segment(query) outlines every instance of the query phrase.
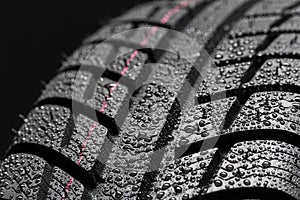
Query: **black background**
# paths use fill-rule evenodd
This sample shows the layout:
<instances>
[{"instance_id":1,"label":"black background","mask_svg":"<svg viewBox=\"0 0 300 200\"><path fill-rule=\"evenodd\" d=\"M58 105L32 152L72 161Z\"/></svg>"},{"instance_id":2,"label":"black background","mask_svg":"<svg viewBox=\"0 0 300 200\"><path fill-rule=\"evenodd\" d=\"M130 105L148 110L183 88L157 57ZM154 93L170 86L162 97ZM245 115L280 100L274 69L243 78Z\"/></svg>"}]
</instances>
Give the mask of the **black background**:
<instances>
[{"instance_id":1,"label":"black background","mask_svg":"<svg viewBox=\"0 0 300 200\"><path fill-rule=\"evenodd\" d=\"M93 32L99 25L104 23L110 18L118 15L137 4L146 0L122 0L76 1L49 1L44 1L32 2L24 1L14 2L0 6L3 10L1 13L1 40L1 92L1 107L0 157L2 158L13 136L11 129L17 129L23 121L17 116L21 114L26 116L43 88L41 82L43 80L48 81L55 73L59 67L63 57L63 53L69 55L80 43L88 34Z\"/></svg>"}]
</instances>

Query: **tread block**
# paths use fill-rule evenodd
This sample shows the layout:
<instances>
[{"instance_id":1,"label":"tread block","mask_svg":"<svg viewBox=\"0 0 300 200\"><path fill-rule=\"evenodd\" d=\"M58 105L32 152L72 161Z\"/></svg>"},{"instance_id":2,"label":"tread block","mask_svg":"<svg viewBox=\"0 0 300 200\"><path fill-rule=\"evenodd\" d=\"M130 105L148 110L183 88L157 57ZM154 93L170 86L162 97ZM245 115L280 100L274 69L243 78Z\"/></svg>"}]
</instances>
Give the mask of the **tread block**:
<instances>
[{"instance_id":1,"label":"tread block","mask_svg":"<svg viewBox=\"0 0 300 200\"><path fill-rule=\"evenodd\" d=\"M175 99L175 92L167 90L170 88L160 85L156 86L148 85L140 94L142 98L137 104L133 113L130 122L130 131L122 138L123 148L137 153L145 152L149 152L153 151L157 144L156 143L157 139L163 135L168 133L169 130L164 130L163 128L166 122L166 119L170 113L173 113L172 118L169 122L170 129L177 125L177 119L180 112L178 106L173 108L172 105Z\"/></svg>"},{"instance_id":2,"label":"tread block","mask_svg":"<svg viewBox=\"0 0 300 200\"><path fill-rule=\"evenodd\" d=\"M118 157L119 161L115 160L117 162L119 162L119 166L111 168L105 168L103 175L105 179L105 183L98 185L96 190L92 191L93 199L130 199L134 198L137 194L139 190L139 186L142 181L144 173L142 168L145 164L146 157L141 156L135 157L131 155L124 155L125 151L124 154ZM122 161L120 163L120 157Z\"/></svg>"},{"instance_id":3,"label":"tread block","mask_svg":"<svg viewBox=\"0 0 300 200\"><path fill-rule=\"evenodd\" d=\"M292 33L290 34L282 34L273 41L267 48L267 49L259 53L262 53L260 54L272 55L277 54L284 55L288 54L289 55L298 55L300 50L300 34L296 34Z\"/></svg>"},{"instance_id":4,"label":"tread block","mask_svg":"<svg viewBox=\"0 0 300 200\"><path fill-rule=\"evenodd\" d=\"M106 60L108 56L115 56L117 51L119 47L126 47L131 48L132 51L137 49L150 48L156 48L160 41L167 32L166 28L162 28L154 25L150 25L145 22L146 23L140 23L137 29L132 29L132 30L122 34L115 35L111 38L108 39L101 43L97 44L86 44L89 46L93 46L95 52L92 53L90 57L97 57L98 62L101 62L103 60ZM111 48L114 47L115 52L111 51L109 51L105 50ZM86 64L91 63L87 58ZM102 59L102 60L99 59L100 55ZM98 56L94 56L93 54L97 55ZM103 45L107 45L105 46L103 48Z\"/></svg>"},{"instance_id":5,"label":"tread block","mask_svg":"<svg viewBox=\"0 0 300 200\"><path fill-rule=\"evenodd\" d=\"M130 121L128 121L130 128L123 139L124 148L137 152L151 152L155 146L158 138L166 134L169 138L165 140L171 140L172 136L168 135L169 129L176 128L179 121L180 107L181 106L175 103L178 93L181 89L182 85L191 74L190 73L192 66L191 64L184 60L178 60L177 56L173 54L166 54L161 59L161 65L155 66L155 69L149 75L149 80L145 83L151 83L141 88L136 98L140 98L136 102ZM167 129L163 128L167 121L168 115L168 126L171 126ZM172 107L173 104L177 106Z\"/></svg>"},{"instance_id":6,"label":"tread block","mask_svg":"<svg viewBox=\"0 0 300 200\"><path fill-rule=\"evenodd\" d=\"M295 86L300 86L300 78L299 80L300 72L300 60L296 59L290 59L285 58L281 59L270 59L266 61L265 62L262 67L258 70L253 78L250 82L243 84L243 88L255 87L259 87L267 85L273 85L282 86L286 85Z\"/></svg>"},{"instance_id":7,"label":"tread block","mask_svg":"<svg viewBox=\"0 0 300 200\"><path fill-rule=\"evenodd\" d=\"M168 91L167 87L160 85L147 85L140 94L141 98L134 109L130 123L132 129L128 132L128 136L122 138L123 148L131 151L139 153L144 152L150 152L154 149L159 133L160 129L163 127L170 109L173 102L175 93L171 91ZM134 138L132 134L136 135Z\"/></svg>"},{"instance_id":8,"label":"tread block","mask_svg":"<svg viewBox=\"0 0 300 200\"><path fill-rule=\"evenodd\" d=\"M174 161L160 171L159 175L157 176L149 195L153 198L150 199L188 199L194 196L196 196L202 193L203 186L200 183L204 173L206 173L209 165L215 155L217 149L212 149L207 151L197 153L187 156L181 158Z\"/></svg>"},{"instance_id":9,"label":"tread block","mask_svg":"<svg viewBox=\"0 0 300 200\"><path fill-rule=\"evenodd\" d=\"M178 10L175 14L170 17L165 17L169 15L167 14L170 13L170 10L174 9L175 5L176 4L171 5L163 7L160 8L150 19L158 23L165 24L166 24L174 28L177 22L181 19L187 14L188 14L189 10L186 8ZM179 1L178 4L180 3Z\"/></svg>"},{"instance_id":10,"label":"tread block","mask_svg":"<svg viewBox=\"0 0 300 200\"><path fill-rule=\"evenodd\" d=\"M78 50L63 64L62 70L65 70L73 66L83 66L83 67L87 66L94 67L94 70L99 70L98 73L103 72L105 69L107 73L113 73L119 75L117 76L122 76L127 77L132 80L137 80L140 73L149 56L147 54L140 51L135 51L131 48L122 46L114 46L108 43L102 44L98 46L93 44L87 45ZM128 66L128 70L124 73L124 68ZM107 65L104 64L110 61L112 62ZM123 45L121 41L120 45Z\"/></svg>"},{"instance_id":11,"label":"tread block","mask_svg":"<svg viewBox=\"0 0 300 200\"><path fill-rule=\"evenodd\" d=\"M185 146L200 141L202 141L209 138L214 137L220 136L223 126L224 121L227 113L232 106L236 100L235 96L230 98L228 98L207 103L195 106L183 114L181 123L178 130L179 134L177 147Z\"/></svg>"},{"instance_id":12,"label":"tread block","mask_svg":"<svg viewBox=\"0 0 300 200\"><path fill-rule=\"evenodd\" d=\"M129 21L143 21L147 22L148 20L152 21L156 23L165 24L167 24L174 27L177 22L185 15L189 12L189 9L193 9L196 5L203 2L204 1L195 1L190 3L184 8L179 4L182 2L174 2L168 1L170 2L164 1L166 2L159 2L147 4L145 4L127 12L116 19L116 21L120 21L124 20ZM176 14L168 15L168 13L171 13L171 9L175 11L175 6L176 8ZM180 7L182 9L177 9Z\"/></svg>"},{"instance_id":13,"label":"tread block","mask_svg":"<svg viewBox=\"0 0 300 200\"><path fill-rule=\"evenodd\" d=\"M150 26L147 24L141 24L135 31L131 33L130 37L124 38L126 37L119 38L117 39L122 39L123 46L125 46L127 40L134 49L147 48L155 49L160 43L164 37L168 32L168 29L155 26ZM169 39L172 40L172 39L173 38Z\"/></svg>"},{"instance_id":14,"label":"tread block","mask_svg":"<svg viewBox=\"0 0 300 200\"><path fill-rule=\"evenodd\" d=\"M127 11L123 14L116 18L115 17L115 21L120 21L124 20L128 21L135 20L145 20L149 18L149 16L152 12L158 6L157 3L145 3Z\"/></svg>"},{"instance_id":15,"label":"tread block","mask_svg":"<svg viewBox=\"0 0 300 200\"><path fill-rule=\"evenodd\" d=\"M125 101L129 92L126 86L121 85L116 82L106 78L100 78L96 84L94 91L91 95L91 98L84 96L87 95L86 91L91 81L91 73L85 72L77 72L80 73L76 75L76 71L72 71L70 72L65 72L59 75L52 81L43 93L39 101L49 98L64 98L68 100L74 100L79 102L90 106L94 109L102 113L112 119L116 117L117 114L126 114L126 112L121 112L121 109L127 109L122 105L128 101Z\"/></svg>"},{"instance_id":16,"label":"tread block","mask_svg":"<svg viewBox=\"0 0 300 200\"><path fill-rule=\"evenodd\" d=\"M44 169L46 164L44 160L36 156L27 154L14 154L16 155L11 155L6 158L1 164L0 179L0 197L4 199L37 199L38 193L41 188L40 183L41 185Z\"/></svg>"},{"instance_id":17,"label":"tread block","mask_svg":"<svg viewBox=\"0 0 300 200\"><path fill-rule=\"evenodd\" d=\"M137 52L139 53L135 54L135 52L130 51L122 56L121 58L117 58L117 59L113 61L113 63L108 66L106 70L109 72L112 72L119 75L120 76L128 77L130 79L135 81L138 79L143 67L148 59L148 55L142 52L138 51ZM125 67L128 67L128 71L126 73L122 73ZM133 58L135 59L130 59L133 55L137 55ZM127 62L130 60L129 65ZM125 47L124 50L122 51L125 51Z\"/></svg>"},{"instance_id":18,"label":"tread block","mask_svg":"<svg viewBox=\"0 0 300 200\"><path fill-rule=\"evenodd\" d=\"M83 115L78 115L75 122L75 126L73 132L69 133L67 132L66 128L71 116L70 111L66 108L55 106L46 105L44 106L38 107L31 112L18 132L18 135L14 141L14 145L22 143L33 143L43 145L51 148L59 152L86 170L89 171L95 163L97 157L107 135L107 130L105 127ZM63 141L67 136L65 135L69 135L71 136L63 146Z\"/></svg>"},{"instance_id":19,"label":"tread block","mask_svg":"<svg viewBox=\"0 0 300 200\"><path fill-rule=\"evenodd\" d=\"M88 38L86 42L98 41L105 38L108 38L114 34L134 28L133 24L137 22L138 28L147 27L152 27L147 23L156 23L162 26L166 24L171 27L175 27L176 23L195 8L199 4L204 2L202 1L191 1L186 5L181 4L178 2L164 1L166 2L157 2L147 3L130 10L124 14L117 18L109 25L102 28L97 32ZM126 37L121 37L125 42L129 37L133 39L133 41L140 41L135 39L138 38L131 33ZM142 32L136 31L137 35L142 35ZM156 43L158 40L156 38ZM156 45L152 45L153 47ZM129 22L132 21L132 23Z\"/></svg>"},{"instance_id":20,"label":"tread block","mask_svg":"<svg viewBox=\"0 0 300 200\"><path fill-rule=\"evenodd\" d=\"M109 38L116 34L118 34L124 31L130 30L134 27L132 23L128 23L122 22L124 23L118 22L113 22L115 23L111 23L102 27L94 33L87 38L84 42L85 43L91 43L101 41Z\"/></svg>"},{"instance_id":21,"label":"tread block","mask_svg":"<svg viewBox=\"0 0 300 200\"><path fill-rule=\"evenodd\" d=\"M299 5L297 6L296 6L292 8L287 10L286 13L293 14L299 14L300 12L300 5Z\"/></svg>"},{"instance_id":22,"label":"tread block","mask_svg":"<svg viewBox=\"0 0 300 200\"><path fill-rule=\"evenodd\" d=\"M283 10L284 9L289 6L290 6L298 1L296 0L266 0L259 2L246 12L246 15L259 15L276 14L281 14Z\"/></svg>"},{"instance_id":23,"label":"tread block","mask_svg":"<svg viewBox=\"0 0 300 200\"><path fill-rule=\"evenodd\" d=\"M299 161L300 155L300 149L292 145L282 142L270 140L257 140L255 141L241 142L234 145L230 150L222 164L220 169L212 181L212 185L208 188L207 193L217 192L222 190L226 190L242 188L269 188L279 190L292 196L296 199L300 199L300 179L299 175L300 167ZM247 198L247 194L243 197Z\"/></svg>"},{"instance_id":24,"label":"tread block","mask_svg":"<svg viewBox=\"0 0 300 200\"><path fill-rule=\"evenodd\" d=\"M71 176L60 169L54 166L53 170L53 174L51 178L51 181L49 185L50 188L47 195L47 199L53 199L51 200L60 199L70 199L77 200L81 199L84 189L83 185L79 183L76 179L72 178Z\"/></svg>"},{"instance_id":25,"label":"tread block","mask_svg":"<svg viewBox=\"0 0 300 200\"><path fill-rule=\"evenodd\" d=\"M25 123L21 127L18 132L14 144L23 143L34 143L41 144L59 151L61 145L68 122L71 116L70 110L66 108L59 106L46 105L42 106L36 108L30 112L28 116L25 120Z\"/></svg>"},{"instance_id":26,"label":"tread block","mask_svg":"<svg viewBox=\"0 0 300 200\"><path fill-rule=\"evenodd\" d=\"M210 38L224 19L226 19L231 11L242 5L242 4L246 2L246 0L242 0L238 1L234 0L230 0L226 1L215 1L208 7L196 17L191 20L185 29L184 33L185 33L194 39L195 37L200 44L205 44Z\"/></svg>"},{"instance_id":27,"label":"tread block","mask_svg":"<svg viewBox=\"0 0 300 200\"><path fill-rule=\"evenodd\" d=\"M62 63L62 68L60 69L64 70L70 66L86 66L84 65L91 66L96 66L104 68L103 67L105 66L104 63L115 50L114 46L111 44L105 43L100 45L98 44L89 44L82 46L76 50L75 50L71 56L67 58L67 60Z\"/></svg>"},{"instance_id":28,"label":"tread block","mask_svg":"<svg viewBox=\"0 0 300 200\"><path fill-rule=\"evenodd\" d=\"M107 129L103 126L92 120L82 115L78 115L75 125L74 131L68 145L62 148L61 152L67 157L88 171L91 170L99 154L101 148L105 140L107 133Z\"/></svg>"},{"instance_id":29,"label":"tread block","mask_svg":"<svg viewBox=\"0 0 300 200\"><path fill-rule=\"evenodd\" d=\"M88 72L80 71L68 71L70 72L65 72L58 75L53 79L50 82L43 91L42 94L38 100L39 101L41 101L50 98L63 98L75 100L83 103L84 101L85 94L91 80L92 76L92 74Z\"/></svg>"},{"instance_id":30,"label":"tread block","mask_svg":"<svg viewBox=\"0 0 300 200\"><path fill-rule=\"evenodd\" d=\"M133 24L137 21L139 23L138 26L141 27L145 25L149 27L147 22L160 24L162 25L166 24L172 27L175 27L176 23L186 15L200 3L203 3L203 1L193 1L195 2L190 1L189 4L185 7L180 6L179 2L174 2L168 1L170 2L164 1L166 2L153 2L149 4L144 4L133 9L127 12L116 19L110 24L101 28L94 34L89 37L85 42L86 43L97 41L101 41L102 40L110 37L115 34L135 28ZM176 11L176 14L172 13ZM128 37L132 37L130 34ZM129 22L132 21L132 23Z\"/></svg>"},{"instance_id":31,"label":"tread block","mask_svg":"<svg viewBox=\"0 0 300 200\"><path fill-rule=\"evenodd\" d=\"M61 199L65 196L65 199L81 199L84 187L76 179L72 179L72 183L70 184L68 192L66 192L66 187L68 183L72 177L63 171L59 168L54 166L53 168L49 165L41 158L37 156L29 154L20 153L10 155L1 163L0 180L0 194L1 198L6 199L40 199L42 194L49 199Z\"/></svg>"},{"instance_id":32,"label":"tread block","mask_svg":"<svg viewBox=\"0 0 300 200\"><path fill-rule=\"evenodd\" d=\"M242 109L237 117L233 123L232 127L230 128L230 132L250 130L272 129L279 130L285 130L293 133L299 136L300 126L300 109L300 96L294 93L282 92L272 91L274 92L261 92L253 94Z\"/></svg>"},{"instance_id":33,"label":"tread block","mask_svg":"<svg viewBox=\"0 0 300 200\"><path fill-rule=\"evenodd\" d=\"M240 38L236 38L232 39L226 38L218 44L216 49L213 55L216 60L217 61L221 61L234 59L238 59L244 57L249 57L249 58L253 57L256 53L256 48L263 42L266 37L266 35L259 35L257 36L248 36Z\"/></svg>"},{"instance_id":34,"label":"tread block","mask_svg":"<svg viewBox=\"0 0 300 200\"><path fill-rule=\"evenodd\" d=\"M290 18L285 22L280 25L281 26L275 27L271 30L273 31L290 32L299 31L300 21L299 23L300 19L300 16L296 15Z\"/></svg>"},{"instance_id":35,"label":"tread block","mask_svg":"<svg viewBox=\"0 0 300 200\"><path fill-rule=\"evenodd\" d=\"M263 17L250 17L244 18L241 20L236 24L233 27L229 34L233 37L237 36L241 36L245 34L252 34L254 35L258 33L267 33L269 30L272 24L273 23L281 18L280 16L267 16Z\"/></svg>"},{"instance_id":36,"label":"tread block","mask_svg":"<svg viewBox=\"0 0 300 200\"><path fill-rule=\"evenodd\" d=\"M124 110L126 105L122 105L126 102L125 99L127 96L129 91L128 91L127 87L110 80L106 78L100 78L97 83L95 90L91 99L87 101L87 104L94 108L95 109L111 118L115 118L117 114L125 114L120 111L123 107Z\"/></svg>"},{"instance_id":37,"label":"tread block","mask_svg":"<svg viewBox=\"0 0 300 200\"><path fill-rule=\"evenodd\" d=\"M248 70L251 64L250 62L246 62L242 63L238 63L230 65L223 66L217 67L213 64L209 67L205 67L204 71L202 75L203 79L200 84L199 88L197 92L197 97L201 102L201 99L208 99L210 95L211 96L218 94L224 93L224 97L228 91L236 89L240 87L241 83L241 79L246 71Z\"/></svg>"}]
</instances>

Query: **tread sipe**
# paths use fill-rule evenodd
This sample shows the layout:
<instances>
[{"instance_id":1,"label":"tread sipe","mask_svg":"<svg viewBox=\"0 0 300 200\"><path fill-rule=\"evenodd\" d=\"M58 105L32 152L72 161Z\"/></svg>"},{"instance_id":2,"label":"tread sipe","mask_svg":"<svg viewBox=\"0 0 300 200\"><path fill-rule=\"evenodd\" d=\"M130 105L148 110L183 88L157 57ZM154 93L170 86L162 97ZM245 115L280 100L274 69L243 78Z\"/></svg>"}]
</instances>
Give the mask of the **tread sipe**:
<instances>
[{"instance_id":1,"label":"tread sipe","mask_svg":"<svg viewBox=\"0 0 300 200\"><path fill-rule=\"evenodd\" d=\"M66 59L55 77L49 82L19 129L5 158L0 164L0 197L6 199L182 199L275 199L300 199L300 0L190 0L176 1L166 0L146 3L130 10L99 29L82 43L81 47ZM99 47L102 42L113 35L143 27L151 27L153 32L164 28L179 31L199 42L202 48L190 50L179 41L169 40L163 31L153 35L154 40L148 39L155 45L164 43L193 60L194 55L205 52L209 53L210 61L201 64L199 69L194 66L196 62L171 52L153 48L146 48L135 33L113 39ZM114 52L121 55L107 66L103 64L109 61ZM132 89L136 84L141 87Z\"/></svg>"}]
</instances>

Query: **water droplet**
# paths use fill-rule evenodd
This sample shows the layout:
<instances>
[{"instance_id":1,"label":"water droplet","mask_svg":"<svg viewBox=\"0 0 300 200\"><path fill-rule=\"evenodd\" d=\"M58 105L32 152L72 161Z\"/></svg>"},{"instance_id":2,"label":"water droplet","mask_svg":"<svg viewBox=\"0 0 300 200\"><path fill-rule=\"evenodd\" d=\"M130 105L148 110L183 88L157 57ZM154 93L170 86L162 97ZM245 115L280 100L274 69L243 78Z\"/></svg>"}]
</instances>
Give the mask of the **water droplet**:
<instances>
[{"instance_id":1,"label":"water droplet","mask_svg":"<svg viewBox=\"0 0 300 200\"><path fill-rule=\"evenodd\" d=\"M264 161L262 164L263 167L266 168L270 167L271 165L272 164L268 161Z\"/></svg>"},{"instance_id":2,"label":"water droplet","mask_svg":"<svg viewBox=\"0 0 300 200\"><path fill-rule=\"evenodd\" d=\"M222 184L223 184L221 180L215 180L214 183L214 185L218 187L222 186Z\"/></svg>"}]
</instances>

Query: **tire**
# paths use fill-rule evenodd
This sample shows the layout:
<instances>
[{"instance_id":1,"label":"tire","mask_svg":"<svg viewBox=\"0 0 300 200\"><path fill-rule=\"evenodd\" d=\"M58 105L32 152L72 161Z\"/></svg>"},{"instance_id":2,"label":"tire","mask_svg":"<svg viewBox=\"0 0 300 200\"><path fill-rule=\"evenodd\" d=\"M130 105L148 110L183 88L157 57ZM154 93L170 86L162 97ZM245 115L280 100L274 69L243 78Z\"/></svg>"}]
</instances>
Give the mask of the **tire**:
<instances>
[{"instance_id":1,"label":"tire","mask_svg":"<svg viewBox=\"0 0 300 200\"><path fill-rule=\"evenodd\" d=\"M300 199L300 91L300 34L300 1L290 0L188 0L183 2L165 1L148 3L132 9L100 29L83 42L82 46L64 62L58 73L47 85L16 135L14 141L0 167L0 196L5 199L206 199ZM130 51L117 59L104 71L101 79L93 73L102 64L93 59L85 60L97 52L96 46L112 35L136 28L145 26L163 28L179 31L201 42L203 50L193 49L197 52L205 50L211 57L211 62L206 62L198 72L189 61L173 53L149 48L141 48L138 43L133 44L122 38L108 44L103 54L124 48ZM137 91L130 91L130 84L142 84L148 81L156 83L140 87ZM135 51L135 59L128 63L129 73L122 73L122 68ZM190 54L185 47L172 43L182 53ZM153 62L162 64L150 69L142 66ZM186 79L195 90L187 90L183 86ZM73 108L74 104L81 108L79 113L74 113ZM114 87L113 96L108 92ZM125 111L129 107L130 113Z\"/></svg>"}]
</instances>

